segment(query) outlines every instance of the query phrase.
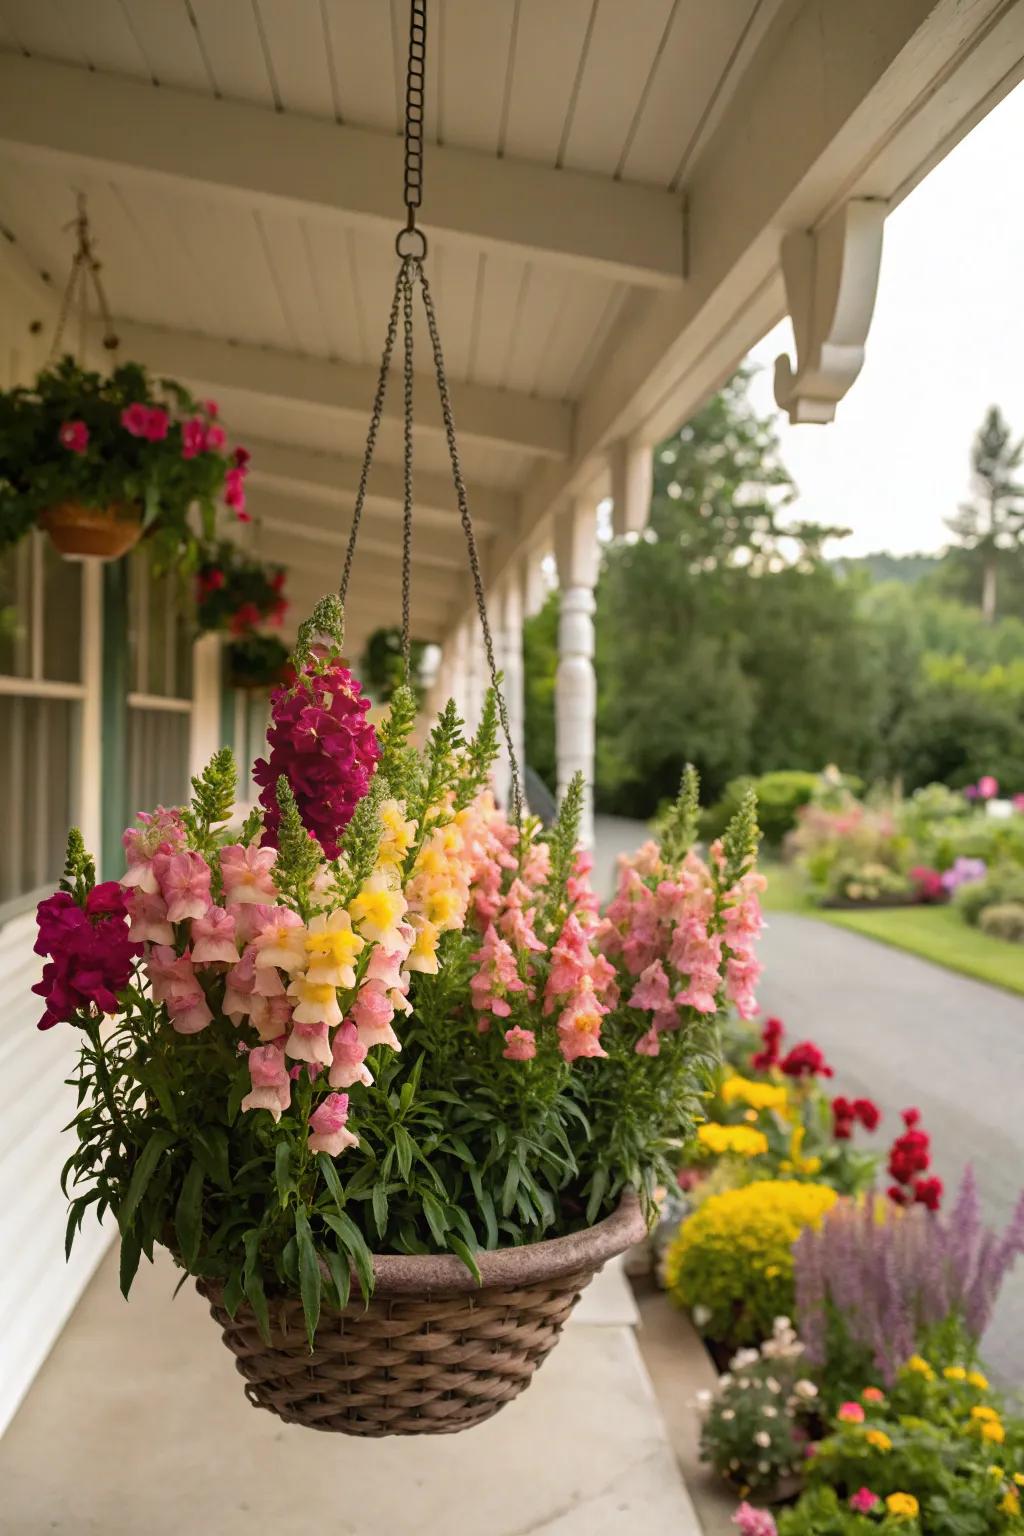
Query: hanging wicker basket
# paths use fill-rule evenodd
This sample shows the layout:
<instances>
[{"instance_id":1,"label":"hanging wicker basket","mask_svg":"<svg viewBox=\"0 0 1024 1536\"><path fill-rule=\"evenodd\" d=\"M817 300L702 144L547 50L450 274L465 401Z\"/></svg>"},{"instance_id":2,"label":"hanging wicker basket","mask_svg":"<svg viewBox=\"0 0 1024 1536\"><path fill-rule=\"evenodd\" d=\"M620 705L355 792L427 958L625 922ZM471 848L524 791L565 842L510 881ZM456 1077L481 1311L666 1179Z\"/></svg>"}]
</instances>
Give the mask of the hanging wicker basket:
<instances>
[{"instance_id":1,"label":"hanging wicker basket","mask_svg":"<svg viewBox=\"0 0 1024 1536\"><path fill-rule=\"evenodd\" d=\"M365 1437L458 1432L485 1421L522 1392L555 1343L581 1292L606 1262L646 1235L646 1224L635 1196L627 1195L613 1214L591 1228L558 1239L477 1254L483 1284L478 1285L454 1256L374 1256L375 1288L368 1307L356 1296L344 1310L323 1308L312 1353L308 1347L301 1303L296 1298L270 1301L271 1344L263 1342L252 1310L243 1302L233 1320L225 1308L221 1284L203 1279L196 1281L246 1382L245 1393L253 1405L268 1409L287 1423Z\"/></svg>"},{"instance_id":2,"label":"hanging wicker basket","mask_svg":"<svg viewBox=\"0 0 1024 1536\"><path fill-rule=\"evenodd\" d=\"M54 546L61 555L68 557L90 557L109 561L121 557L138 543L142 532L142 512L130 504L115 504L106 508L86 506L76 502L63 502L44 510L39 516L39 522L48 533Z\"/></svg>"}]
</instances>

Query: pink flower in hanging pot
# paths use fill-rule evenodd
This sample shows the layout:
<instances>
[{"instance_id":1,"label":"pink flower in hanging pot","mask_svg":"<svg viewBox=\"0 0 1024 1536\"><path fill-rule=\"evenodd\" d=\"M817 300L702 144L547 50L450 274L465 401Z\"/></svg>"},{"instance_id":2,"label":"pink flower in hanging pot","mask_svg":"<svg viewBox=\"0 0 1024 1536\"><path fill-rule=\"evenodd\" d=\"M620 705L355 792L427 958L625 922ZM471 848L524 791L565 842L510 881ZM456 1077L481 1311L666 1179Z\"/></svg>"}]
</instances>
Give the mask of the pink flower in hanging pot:
<instances>
[{"instance_id":1,"label":"pink flower in hanging pot","mask_svg":"<svg viewBox=\"0 0 1024 1536\"><path fill-rule=\"evenodd\" d=\"M161 894L167 903L169 920L173 923L205 916L212 903L210 891L211 870L200 854L191 849L171 854L160 853L153 859L153 870Z\"/></svg>"},{"instance_id":2,"label":"pink flower in hanging pot","mask_svg":"<svg viewBox=\"0 0 1024 1536\"><path fill-rule=\"evenodd\" d=\"M280 1119L281 1113L290 1106L291 1085L282 1047L275 1044L268 1045L255 1047L249 1052L248 1060L252 1089L241 1101L241 1110L268 1109L276 1123Z\"/></svg>"},{"instance_id":3,"label":"pink flower in hanging pot","mask_svg":"<svg viewBox=\"0 0 1024 1536\"><path fill-rule=\"evenodd\" d=\"M63 423L59 431L59 440L62 446L71 452L81 455L86 452L90 436L88 428L83 420L77 419Z\"/></svg>"},{"instance_id":4,"label":"pink flower in hanging pot","mask_svg":"<svg viewBox=\"0 0 1024 1536\"><path fill-rule=\"evenodd\" d=\"M226 470L225 479L224 504L239 514L245 511L245 499L244 482L245 470L238 466Z\"/></svg>"},{"instance_id":5,"label":"pink flower in hanging pot","mask_svg":"<svg viewBox=\"0 0 1024 1536\"><path fill-rule=\"evenodd\" d=\"M368 1047L359 1037L355 1023L347 1019L335 1032L332 1049L333 1059L328 1080L331 1087L346 1089L359 1082L369 1087L373 1082L373 1075L365 1064Z\"/></svg>"},{"instance_id":6,"label":"pink flower in hanging pot","mask_svg":"<svg viewBox=\"0 0 1024 1536\"><path fill-rule=\"evenodd\" d=\"M152 407L147 410L145 427L142 435L150 442L163 441L168 435L170 420L168 412L161 407Z\"/></svg>"},{"instance_id":7,"label":"pink flower in hanging pot","mask_svg":"<svg viewBox=\"0 0 1024 1536\"><path fill-rule=\"evenodd\" d=\"M324 1152L331 1157L338 1157L347 1147L359 1145L358 1138L346 1129L349 1105L348 1094L331 1093L324 1098L310 1117L309 1123L311 1132L308 1143L311 1152Z\"/></svg>"},{"instance_id":8,"label":"pink flower in hanging pot","mask_svg":"<svg viewBox=\"0 0 1024 1536\"><path fill-rule=\"evenodd\" d=\"M225 445L225 431L219 424L212 424L206 429L205 442L205 451L220 451Z\"/></svg>"},{"instance_id":9,"label":"pink flower in hanging pot","mask_svg":"<svg viewBox=\"0 0 1024 1536\"><path fill-rule=\"evenodd\" d=\"M504 1058L511 1061L522 1062L533 1059L536 1054L536 1044L534 1032L517 1026L513 1026L505 1031L505 1047L501 1053Z\"/></svg>"},{"instance_id":10,"label":"pink flower in hanging pot","mask_svg":"<svg viewBox=\"0 0 1024 1536\"><path fill-rule=\"evenodd\" d=\"M206 447L206 426L199 418L192 417L182 422L182 458L188 460L198 456Z\"/></svg>"},{"instance_id":11,"label":"pink flower in hanging pot","mask_svg":"<svg viewBox=\"0 0 1024 1536\"><path fill-rule=\"evenodd\" d=\"M220 963L236 964L240 959L235 940L235 918L222 907L213 904L204 915L194 919L191 926L191 932L193 947L192 956L194 964L201 965Z\"/></svg>"},{"instance_id":12,"label":"pink flower in hanging pot","mask_svg":"<svg viewBox=\"0 0 1024 1536\"><path fill-rule=\"evenodd\" d=\"M277 856L276 849L264 847L254 842L246 846L241 844L227 845L220 850L221 873L225 895L225 905L240 904L265 904L268 897L271 903L276 902L277 893L271 873Z\"/></svg>"},{"instance_id":13,"label":"pink flower in hanging pot","mask_svg":"<svg viewBox=\"0 0 1024 1536\"><path fill-rule=\"evenodd\" d=\"M149 411L147 406L139 401L121 410L121 425L132 435L138 437L146 436L149 419Z\"/></svg>"},{"instance_id":14,"label":"pink flower in hanging pot","mask_svg":"<svg viewBox=\"0 0 1024 1536\"><path fill-rule=\"evenodd\" d=\"M203 402L202 408L206 415L212 419L217 417L219 413L219 407L216 401L211 399Z\"/></svg>"},{"instance_id":15,"label":"pink flower in hanging pot","mask_svg":"<svg viewBox=\"0 0 1024 1536\"><path fill-rule=\"evenodd\" d=\"M247 449L241 446L237 446L233 452L234 461L236 466L244 472L251 460L251 454Z\"/></svg>"}]
</instances>

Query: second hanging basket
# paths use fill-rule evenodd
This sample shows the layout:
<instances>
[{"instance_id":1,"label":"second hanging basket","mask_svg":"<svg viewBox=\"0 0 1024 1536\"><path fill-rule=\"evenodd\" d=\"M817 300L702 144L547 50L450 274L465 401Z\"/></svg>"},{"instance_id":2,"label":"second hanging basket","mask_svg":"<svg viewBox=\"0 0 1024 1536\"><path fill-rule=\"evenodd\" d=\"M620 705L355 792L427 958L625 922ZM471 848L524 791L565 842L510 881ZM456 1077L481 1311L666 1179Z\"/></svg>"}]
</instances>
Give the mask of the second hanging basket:
<instances>
[{"instance_id":1,"label":"second hanging basket","mask_svg":"<svg viewBox=\"0 0 1024 1536\"><path fill-rule=\"evenodd\" d=\"M323 1308L311 1352L298 1299L270 1300L270 1344L263 1341L252 1309L243 1301L233 1319L225 1308L222 1286L209 1280L196 1281L242 1374L248 1400L292 1424L364 1437L458 1432L487 1420L521 1392L552 1349L582 1290L607 1261L644 1237L647 1227L635 1195L626 1195L614 1213L591 1228L560 1238L477 1254L481 1285L454 1256L374 1256L375 1289L367 1306L356 1295L344 1310Z\"/></svg>"}]
</instances>

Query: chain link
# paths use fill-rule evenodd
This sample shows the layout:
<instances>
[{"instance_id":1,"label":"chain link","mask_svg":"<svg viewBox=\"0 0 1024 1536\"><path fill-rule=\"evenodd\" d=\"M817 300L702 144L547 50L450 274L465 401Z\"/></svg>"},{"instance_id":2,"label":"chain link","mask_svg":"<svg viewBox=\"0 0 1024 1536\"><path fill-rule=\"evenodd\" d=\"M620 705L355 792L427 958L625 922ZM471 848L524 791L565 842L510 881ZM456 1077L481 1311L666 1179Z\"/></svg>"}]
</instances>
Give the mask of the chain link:
<instances>
[{"instance_id":1,"label":"chain link","mask_svg":"<svg viewBox=\"0 0 1024 1536\"><path fill-rule=\"evenodd\" d=\"M411 0L410 9L409 47L406 80L405 121L404 195L407 212L407 228L411 231L415 226L415 210L421 206L423 185L423 140L425 85L426 32L426 0Z\"/></svg>"},{"instance_id":2,"label":"chain link","mask_svg":"<svg viewBox=\"0 0 1024 1536\"><path fill-rule=\"evenodd\" d=\"M499 683L492 636L486 605L484 586L465 484L462 472L442 348L430 286L422 267L417 265L417 275L421 290L433 355L434 365L450 462L461 522L466 541L475 599L483 637L491 684L495 692L502 731L509 757L512 820L521 827L523 807L522 787L519 766L513 742L506 701Z\"/></svg>"}]
</instances>

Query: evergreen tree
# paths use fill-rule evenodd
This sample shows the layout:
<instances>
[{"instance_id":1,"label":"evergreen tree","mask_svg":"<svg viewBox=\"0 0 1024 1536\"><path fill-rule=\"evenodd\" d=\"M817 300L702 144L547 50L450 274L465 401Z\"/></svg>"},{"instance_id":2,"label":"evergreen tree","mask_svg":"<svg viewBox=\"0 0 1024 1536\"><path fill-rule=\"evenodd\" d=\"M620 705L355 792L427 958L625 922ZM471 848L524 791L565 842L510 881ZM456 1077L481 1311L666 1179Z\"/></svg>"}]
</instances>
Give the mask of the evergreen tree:
<instances>
[{"instance_id":1,"label":"evergreen tree","mask_svg":"<svg viewBox=\"0 0 1024 1536\"><path fill-rule=\"evenodd\" d=\"M1019 563L1024 533L1024 487L1016 478L1024 456L1024 440L1013 441L1011 430L997 405L989 409L972 445L971 454L973 496L948 523L968 558L965 563L981 577L981 607L986 621L993 622L997 613L999 572L1007 551L1013 553L1013 564Z\"/></svg>"}]
</instances>

